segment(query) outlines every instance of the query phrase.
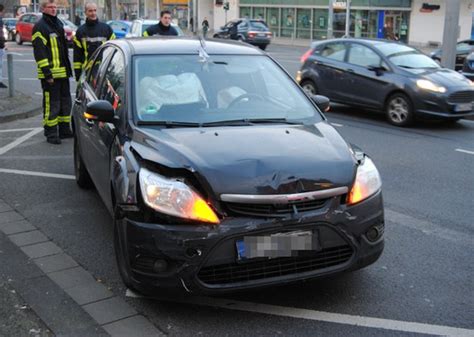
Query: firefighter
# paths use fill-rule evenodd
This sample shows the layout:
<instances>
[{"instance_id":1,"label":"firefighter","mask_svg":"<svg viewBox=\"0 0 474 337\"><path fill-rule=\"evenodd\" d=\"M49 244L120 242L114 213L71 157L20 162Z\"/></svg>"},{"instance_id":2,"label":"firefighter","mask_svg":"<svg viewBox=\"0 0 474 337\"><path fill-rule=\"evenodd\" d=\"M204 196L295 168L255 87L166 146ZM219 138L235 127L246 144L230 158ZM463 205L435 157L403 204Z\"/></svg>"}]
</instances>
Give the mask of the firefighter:
<instances>
[{"instance_id":1,"label":"firefighter","mask_svg":"<svg viewBox=\"0 0 474 337\"><path fill-rule=\"evenodd\" d=\"M88 61L96 49L108 40L115 39L115 35L111 27L105 23L99 22L97 15L97 4L88 1L85 5L86 22L78 29L74 38L74 69L76 81L79 81L83 69L85 69Z\"/></svg>"},{"instance_id":2,"label":"firefighter","mask_svg":"<svg viewBox=\"0 0 474 337\"><path fill-rule=\"evenodd\" d=\"M43 16L34 26L32 34L32 42L34 50L34 56L37 64L38 74L38 78L40 79L43 92L43 119L44 133L48 143L55 144L61 144L61 139L73 137L70 127L70 122L71 100L69 79L72 75L72 70L68 55L68 48L62 23L57 17L57 5L55 0L42 0L40 6Z\"/></svg>"},{"instance_id":3,"label":"firefighter","mask_svg":"<svg viewBox=\"0 0 474 337\"><path fill-rule=\"evenodd\" d=\"M143 34L144 37L152 36L154 35L177 36L178 34L177 30L173 27L171 25L171 21L172 19L170 11L166 10L165 10L160 13L160 19L159 23L151 26L147 28Z\"/></svg>"}]
</instances>

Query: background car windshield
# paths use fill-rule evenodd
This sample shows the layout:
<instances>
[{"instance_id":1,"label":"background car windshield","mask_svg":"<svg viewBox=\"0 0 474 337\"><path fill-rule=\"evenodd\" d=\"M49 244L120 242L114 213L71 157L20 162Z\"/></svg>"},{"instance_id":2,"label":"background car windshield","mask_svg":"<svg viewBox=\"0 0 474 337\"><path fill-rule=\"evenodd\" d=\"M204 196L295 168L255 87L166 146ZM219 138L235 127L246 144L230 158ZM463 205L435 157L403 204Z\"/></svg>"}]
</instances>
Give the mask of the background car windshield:
<instances>
[{"instance_id":1,"label":"background car windshield","mask_svg":"<svg viewBox=\"0 0 474 337\"><path fill-rule=\"evenodd\" d=\"M413 48L402 44L394 43L381 43L374 46L387 57L395 65L404 68L412 68L416 69L423 68L440 68L440 66L433 60L424 54Z\"/></svg>"},{"instance_id":2,"label":"background car windshield","mask_svg":"<svg viewBox=\"0 0 474 337\"><path fill-rule=\"evenodd\" d=\"M321 116L302 91L271 59L265 56L235 55L212 55L208 59L195 55L152 55L134 57L134 80L136 112L140 121L172 121L202 123L250 119L285 119L315 122L321 120Z\"/></svg>"}]
</instances>

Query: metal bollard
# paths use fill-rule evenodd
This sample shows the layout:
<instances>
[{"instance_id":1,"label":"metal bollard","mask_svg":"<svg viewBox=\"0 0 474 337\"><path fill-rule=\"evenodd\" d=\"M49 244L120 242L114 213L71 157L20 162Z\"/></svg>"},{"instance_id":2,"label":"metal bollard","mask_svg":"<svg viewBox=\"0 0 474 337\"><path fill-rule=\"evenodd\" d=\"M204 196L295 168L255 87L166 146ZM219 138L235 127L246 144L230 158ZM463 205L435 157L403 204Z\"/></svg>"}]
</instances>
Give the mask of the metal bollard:
<instances>
[{"instance_id":1,"label":"metal bollard","mask_svg":"<svg viewBox=\"0 0 474 337\"><path fill-rule=\"evenodd\" d=\"M14 87L13 67L13 55L9 53L7 53L7 59L8 77L9 96L12 97L13 97L15 92Z\"/></svg>"}]
</instances>

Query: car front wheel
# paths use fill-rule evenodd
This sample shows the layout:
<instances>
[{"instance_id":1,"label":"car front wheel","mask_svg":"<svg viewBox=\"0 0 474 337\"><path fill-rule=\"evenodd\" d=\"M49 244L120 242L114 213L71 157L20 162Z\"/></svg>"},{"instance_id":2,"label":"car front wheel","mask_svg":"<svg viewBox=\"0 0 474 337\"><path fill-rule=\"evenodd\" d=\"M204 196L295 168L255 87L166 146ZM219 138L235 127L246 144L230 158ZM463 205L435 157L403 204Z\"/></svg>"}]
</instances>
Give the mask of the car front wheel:
<instances>
[{"instance_id":1,"label":"car front wheel","mask_svg":"<svg viewBox=\"0 0 474 337\"><path fill-rule=\"evenodd\" d=\"M401 93L396 93L389 97L386 104L386 116L388 121L392 124L396 126L408 126L414 123L414 114L412 104L409 98L405 94Z\"/></svg>"},{"instance_id":2,"label":"car front wheel","mask_svg":"<svg viewBox=\"0 0 474 337\"><path fill-rule=\"evenodd\" d=\"M317 95L317 90L316 86L313 81L309 80L304 80L301 84L301 86L306 93L311 96L313 95Z\"/></svg>"}]
</instances>

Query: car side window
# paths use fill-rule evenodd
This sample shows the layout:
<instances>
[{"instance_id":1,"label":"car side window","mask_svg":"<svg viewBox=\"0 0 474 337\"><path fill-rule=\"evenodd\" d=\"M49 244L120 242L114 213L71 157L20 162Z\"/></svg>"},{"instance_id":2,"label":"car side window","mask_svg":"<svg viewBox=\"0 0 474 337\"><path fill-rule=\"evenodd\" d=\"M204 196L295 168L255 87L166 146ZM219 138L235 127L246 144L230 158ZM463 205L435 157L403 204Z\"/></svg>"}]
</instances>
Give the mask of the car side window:
<instances>
[{"instance_id":1,"label":"car side window","mask_svg":"<svg viewBox=\"0 0 474 337\"><path fill-rule=\"evenodd\" d=\"M240 23L239 22L238 29L241 30L246 30L248 28L248 24L244 21Z\"/></svg>"},{"instance_id":2,"label":"car side window","mask_svg":"<svg viewBox=\"0 0 474 337\"><path fill-rule=\"evenodd\" d=\"M352 44L349 52L348 63L364 67L373 66L377 66L381 65L382 60L380 56L375 52L369 48L365 46L358 44Z\"/></svg>"},{"instance_id":3,"label":"car side window","mask_svg":"<svg viewBox=\"0 0 474 337\"><path fill-rule=\"evenodd\" d=\"M102 80L102 74L105 70L105 66L108 60L115 50L111 47L107 47L102 49L101 49L93 61L90 62L86 67L86 71L88 71L87 78L87 82L93 91L98 95L98 90L100 83L101 78Z\"/></svg>"},{"instance_id":4,"label":"car side window","mask_svg":"<svg viewBox=\"0 0 474 337\"><path fill-rule=\"evenodd\" d=\"M110 102L116 111L123 105L125 97L125 61L122 53L117 50L109 63L104 75L104 80L101 85L100 93L97 97L102 100L106 100Z\"/></svg>"},{"instance_id":5,"label":"car side window","mask_svg":"<svg viewBox=\"0 0 474 337\"><path fill-rule=\"evenodd\" d=\"M346 44L342 43L331 43L321 47L319 50L319 55L326 58L339 61L344 61L346 52Z\"/></svg>"}]
</instances>

